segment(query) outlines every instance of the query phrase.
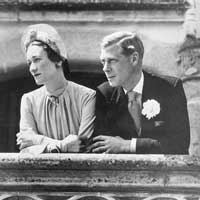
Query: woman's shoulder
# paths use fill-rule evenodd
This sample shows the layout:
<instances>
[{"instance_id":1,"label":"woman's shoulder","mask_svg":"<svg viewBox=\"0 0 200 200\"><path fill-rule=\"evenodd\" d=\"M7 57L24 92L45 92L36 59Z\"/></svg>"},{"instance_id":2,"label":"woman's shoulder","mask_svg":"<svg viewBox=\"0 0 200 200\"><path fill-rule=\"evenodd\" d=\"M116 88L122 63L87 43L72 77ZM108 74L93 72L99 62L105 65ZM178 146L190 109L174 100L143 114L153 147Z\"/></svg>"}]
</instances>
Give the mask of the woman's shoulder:
<instances>
[{"instance_id":1,"label":"woman's shoulder","mask_svg":"<svg viewBox=\"0 0 200 200\"><path fill-rule=\"evenodd\" d=\"M45 92L45 87L43 86L39 88L34 90L27 93L24 93L22 97L23 98L34 99L43 98L44 97L46 93Z\"/></svg>"},{"instance_id":2,"label":"woman's shoulder","mask_svg":"<svg viewBox=\"0 0 200 200\"><path fill-rule=\"evenodd\" d=\"M68 81L68 90L73 93L77 95L82 95L80 96L89 95L94 96L96 92L92 89L82 85L76 83L71 81Z\"/></svg>"}]
</instances>

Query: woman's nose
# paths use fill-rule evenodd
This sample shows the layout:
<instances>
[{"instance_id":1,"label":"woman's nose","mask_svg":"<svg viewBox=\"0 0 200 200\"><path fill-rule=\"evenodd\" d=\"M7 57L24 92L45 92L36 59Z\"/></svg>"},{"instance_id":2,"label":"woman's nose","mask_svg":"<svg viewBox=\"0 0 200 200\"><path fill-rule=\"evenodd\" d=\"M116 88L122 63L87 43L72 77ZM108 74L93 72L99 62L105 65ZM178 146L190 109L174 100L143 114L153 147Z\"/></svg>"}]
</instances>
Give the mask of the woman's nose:
<instances>
[{"instance_id":1,"label":"woman's nose","mask_svg":"<svg viewBox=\"0 0 200 200\"><path fill-rule=\"evenodd\" d=\"M37 69L36 65L33 63L31 63L29 67L29 70L31 73L36 71Z\"/></svg>"}]
</instances>

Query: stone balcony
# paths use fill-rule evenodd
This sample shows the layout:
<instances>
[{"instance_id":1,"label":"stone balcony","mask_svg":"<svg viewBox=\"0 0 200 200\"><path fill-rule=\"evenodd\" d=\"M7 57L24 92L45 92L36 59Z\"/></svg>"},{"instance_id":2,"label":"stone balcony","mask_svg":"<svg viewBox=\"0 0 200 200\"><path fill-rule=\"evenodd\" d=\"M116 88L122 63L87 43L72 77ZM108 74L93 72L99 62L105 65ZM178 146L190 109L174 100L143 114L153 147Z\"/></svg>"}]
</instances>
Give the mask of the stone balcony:
<instances>
[{"instance_id":1,"label":"stone balcony","mask_svg":"<svg viewBox=\"0 0 200 200\"><path fill-rule=\"evenodd\" d=\"M200 166L200 158L187 156L145 155L132 155L122 154L116 155L110 154L45 154L37 156L25 154L0 154L0 200L14 200L18 199L22 200L48 200L46 199L67 200L200 200L200 178L199 174Z\"/></svg>"}]
</instances>

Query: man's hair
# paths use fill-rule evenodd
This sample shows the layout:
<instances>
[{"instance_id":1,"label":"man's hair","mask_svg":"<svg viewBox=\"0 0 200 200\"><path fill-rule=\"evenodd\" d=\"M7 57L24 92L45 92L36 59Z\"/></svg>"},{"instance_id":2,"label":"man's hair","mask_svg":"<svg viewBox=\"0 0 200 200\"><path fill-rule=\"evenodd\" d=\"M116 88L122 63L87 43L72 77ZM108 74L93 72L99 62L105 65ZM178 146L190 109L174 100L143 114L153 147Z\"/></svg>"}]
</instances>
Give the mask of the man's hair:
<instances>
[{"instance_id":1,"label":"man's hair","mask_svg":"<svg viewBox=\"0 0 200 200\"><path fill-rule=\"evenodd\" d=\"M126 56L130 55L134 52L137 51L139 54L140 59L142 59L144 54L144 47L142 42L138 35L134 32L128 32L123 31L119 32L115 32L111 34L104 37L101 44L101 48L105 48L114 44L115 44L121 47L122 49L122 54L126 55Z\"/></svg>"},{"instance_id":2,"label":"man's hair","mask_svg":"<svg viewBox=\"0 0 200 200\"><path fill-rule=\"evenodd\" d=\"M54 62L56 65L57 68L59 66L55 63L61 62L61 65L65 78L67 78L69 81L70 77L70 73L68 61L66 58L62 57L56 52L46 44L44 42L40 41L36 41L31 44L35 45L40 46L45 50L50 61Z\"/></svg>"}]
</instances>

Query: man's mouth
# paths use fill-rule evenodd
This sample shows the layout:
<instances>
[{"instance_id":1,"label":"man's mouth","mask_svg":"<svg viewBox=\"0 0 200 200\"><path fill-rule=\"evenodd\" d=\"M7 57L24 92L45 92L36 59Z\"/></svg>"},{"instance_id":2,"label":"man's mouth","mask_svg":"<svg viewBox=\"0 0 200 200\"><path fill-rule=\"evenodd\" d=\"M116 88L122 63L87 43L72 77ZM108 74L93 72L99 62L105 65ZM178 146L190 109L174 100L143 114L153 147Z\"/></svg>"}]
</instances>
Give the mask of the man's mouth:
<instances>
[{"instance_id":1,"label":"man's mouth","mask_svg":"<svg viewBox=\"0 0 200 200\"><path fill-rule=\"evenodd\" d=\"M112 79L116 76L107 76L107 79Z\"/></svg>"}]
</instances>

